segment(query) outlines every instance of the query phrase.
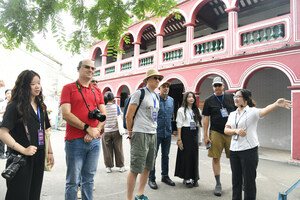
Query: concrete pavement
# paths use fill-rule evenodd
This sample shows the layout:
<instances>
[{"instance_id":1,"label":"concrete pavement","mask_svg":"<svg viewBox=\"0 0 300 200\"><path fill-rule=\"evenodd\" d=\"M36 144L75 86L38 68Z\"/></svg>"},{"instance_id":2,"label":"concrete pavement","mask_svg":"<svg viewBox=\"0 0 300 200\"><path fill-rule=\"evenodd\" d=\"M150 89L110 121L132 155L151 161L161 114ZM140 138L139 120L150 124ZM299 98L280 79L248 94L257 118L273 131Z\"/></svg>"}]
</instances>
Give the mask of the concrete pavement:
<instances>
[{"instance_id":1,"label":"concrete pavement","mask_svg":"<svg viewBox=\"0 0 300 200\"><path fill-rule=\"evenodd\" d=\"M170 170L169 175L172 180L176 183L175 187L168 186L160 181L160 159L158 158L156 162L158 190L151 190L147 184L145 189L145 193L150 200L158 200L162 199L169 200L180 200L201 199L206 200L223 199L227 200L231 199L231 172L229 160L223 154L221 159L222 165L221 180L223 189L223 193L221 197L217 197L213 195L213 191L215 183L211 165L211 159L207 157L207 151L202 145L199 149L200 155L199 163L200 169L200 176L199 187L190 189L185 187L182 183L182 180L174 176L177 149L176 142L176 138L173 138L170 153ZM260 158L257 177L257 200L277 200L279 192L285 191L295 183L300 177L300 167L295 165L288 164L290 156L289 152L259 148ZM65 178L66 171L64 145L64 131L52 132L51 138L55 159L55 165L52 172L45 172L41 200L64 200ZM126 200L126 188L127 172L120 173L117 168L113 168L113 172L108 175L105 171L102 150L95 180L96 191L94 193L94 200ZM125 163L128 168L130 159L129 150L130 147L124 135L123 140L125 159ZM288 200L300 200L300 185L288 196ZM0 200L4 199L6 191L5 179L0 177ZM0 160L0 172L4 169L6 160Z\"/></svg>"}]
</instances>

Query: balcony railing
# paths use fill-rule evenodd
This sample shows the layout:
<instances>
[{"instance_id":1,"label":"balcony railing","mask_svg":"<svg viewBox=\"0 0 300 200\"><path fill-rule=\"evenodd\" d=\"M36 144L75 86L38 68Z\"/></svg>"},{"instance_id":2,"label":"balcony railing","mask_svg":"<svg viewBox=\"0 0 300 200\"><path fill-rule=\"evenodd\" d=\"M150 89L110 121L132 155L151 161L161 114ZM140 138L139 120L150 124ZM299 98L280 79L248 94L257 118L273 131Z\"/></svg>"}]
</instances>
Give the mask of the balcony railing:
<instances>
[{"instance_id":1,"label":"balcony railing","mask_svg":"<svg viewBox=\"0 0 300 200\"><path fill-rule=\"evenodd\" d=\"M96 72L95 70L94 77L100 76L101 75L101 71L100 70L97 70Z\"/></svg>"},{"instance_id":2,"label":"balcony railing","mask_svg":"<svg viewBox=\"0 0 300 200\"><path fill-rule=\"evenodd\" d=\"M106 68L105 73L106 74L110 74L115 72L115 66L111 67Z\"/></svg>"},{"instance_id":3,"label":"balcony railing","mask_svg":"<svg viewBox=\"0 0 300 200\"><path fill-rule=\"evenodd\" d=\"M195 49L196 55L198 55L208 53L219 51L224 49L224 39L219 39L215 40L208 42L197 44L195 45Z\"/></svg>"},{"instance_id":4,"label":"balcony railing","mask_svg":"<svg viewBox=\"0 0 300 200\"><path fill-rule=\"evenodd\" d=\"M281 39L285 37L285 24L282 24L284 23L273 26L267 27L260 29L244 33L241 36L242 42L242 46L243 46L260 43L270 41Z\"/></svg>"},{"instance_id":5,"label":"balcony railing","mask_svg":"<svg viewBox=\"0 0 300 200\"><path fill-rule=\"evenodd\" d=\"M127 62L129 63L125 63L121 65L121 71L131 69L132 67L132 62Z\"/></svg>"},{"instance_id":6,"label":"balcony railing","mask_svg":"<svg viewBox=\"0 0 300 200\"><path fill-rule=\"evenodd\" d=\"M182 49L178 49L176 50L175 50L163 53L164 62L167 61L173 61L171 60L181 59L183 55L182 51L183 53L183 50Z\"/></svg>"},{"instance_id":7,"label":"balcony railing","mask_svg":"<svg viewBox=\"0 0 300 200\"><path fill-rule=\"evenodd\" d=\"M151 57L148 57L140 59L140 66L144 66L151 65L154 63L154 56L149 56Z\"/></svg>"}]
</instances>

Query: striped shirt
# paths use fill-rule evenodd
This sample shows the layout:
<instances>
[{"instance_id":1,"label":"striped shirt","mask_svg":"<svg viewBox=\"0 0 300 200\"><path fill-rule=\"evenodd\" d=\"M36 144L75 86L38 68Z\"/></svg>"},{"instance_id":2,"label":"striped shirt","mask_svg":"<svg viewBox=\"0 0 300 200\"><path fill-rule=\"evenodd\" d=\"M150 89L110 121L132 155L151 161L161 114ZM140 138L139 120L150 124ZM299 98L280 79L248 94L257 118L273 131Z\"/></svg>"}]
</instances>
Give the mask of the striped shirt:
<instances>
[{"instance_id":1,"label":"striped shirt","mask_svg":"<svg viewBox=\"0 0 300 200\"><path fill-rule=\"evenodd\" d=\"M104 130L105 132L109 132L118 131L117 116L117 105L115 104L107 104L106 106L106 110L107 114L106 119Z\"/></svg>"}]
</instances>

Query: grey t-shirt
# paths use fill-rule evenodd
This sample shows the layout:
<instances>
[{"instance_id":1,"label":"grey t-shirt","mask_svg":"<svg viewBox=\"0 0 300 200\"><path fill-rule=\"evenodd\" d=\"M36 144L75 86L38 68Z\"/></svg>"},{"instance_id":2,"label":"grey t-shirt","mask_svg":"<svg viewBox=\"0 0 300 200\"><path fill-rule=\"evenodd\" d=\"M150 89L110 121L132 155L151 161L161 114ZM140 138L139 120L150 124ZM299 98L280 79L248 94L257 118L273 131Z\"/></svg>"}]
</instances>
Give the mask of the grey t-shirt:
<instances>
[{"instance_id":1,"label":"grey t-shirt","mask_svg":"<svg viewBox=\"0 0 300 200\"><path fill-rule=\"evenodd\" d=\"M139 132L151 134L156 134L157 124L158 123L153 121L153 110L154 112L155 110L158 115L159 105L159 101L154 93L151 95L149 91L144 87L143 89L145 90L145 95L143 100L138 110L134 119L133 130L131 131L135 132ZM139 100L141 93L139 89L132 94L130 101L130 104L135 104L139 105ZM154 106L154 99L156 103L155 109Z\"/></svg>"}]
</instances>

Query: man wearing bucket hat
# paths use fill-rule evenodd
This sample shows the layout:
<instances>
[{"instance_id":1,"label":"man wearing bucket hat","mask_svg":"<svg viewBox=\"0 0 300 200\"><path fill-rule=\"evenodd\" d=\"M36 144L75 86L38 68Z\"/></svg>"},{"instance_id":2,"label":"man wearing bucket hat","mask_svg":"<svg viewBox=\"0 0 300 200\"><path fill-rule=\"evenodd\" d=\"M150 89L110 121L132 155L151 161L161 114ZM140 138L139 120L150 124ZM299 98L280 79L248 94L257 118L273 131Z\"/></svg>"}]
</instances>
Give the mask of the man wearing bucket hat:
<instances>
[{"instance_id":1,"label":"man wearing bucket hat","mask_svg":"<svg viewBox=\"0 0 300 200\"><path fill-rule=\"evenodd\" d=\"M221 196L222 192L222 188L220 180L220 174L221 168L220 163L220 159L223 149L225 149L226 157L229 158L229 151L231 136L225 135L224 132L225 125L227 121L230 112L234 111L235 109L233 98L233 94L228 93L224 92L224 85L223 81L221 77L215 77L213 80L212 85L214 92L214 94L208 97L205 101L203 110L202 114L204 115L203 124L204 135L205 143L207 147L208 151L208 156L212 158L212 166L216 181L216 187L215 185L214 195ZM208 136L208 132L209 122L210 126L209 137Z\"/></svg>"},{"instance_id":2,"label":"man wearing bucket hat","mask_svg":"<svg viewBox=\"0 0 300 200\"><path fill-rule=\"evenodd\" d=\"M171 186L175 186L175 183L170 179L168 175L169 167L169 152L171 144L171 139L172 131L171 122L174 110L174 99L168 95L171 83L166 81L162 81L159 87L160 93L159 98L160 96L160 102L159 104L160 108L158 113L157 128L157 153L159 149L160 144L161 146L161 171L162 169L161 176L162 176L161 181ZM156 179L155 174L155 167L154 165L154 169L150 171L149 179L148 183L150 187L150 188L155 189L159 188L158 187L155 180ZM156 152L156 156L157 158L157 154Z\"/></svg>"},{"instance_id":3,"label":"man wearing bucket hat","mask_svg":"<svg viewBox=\"0 0 300 200\"><path fill-rule=\"evenodd\" d=\"M143 100L140 106L139 102L141 94L141 90L138 90L132 94L126 116L126 121L128 133L128 138L131 142L130 170L128 174L127 181L127 200L133 200L133 194L138 173L140 174L139 183L136 196L135 196L134 200L149 200L144 194L144 190L149 174L150 170L152 170L155 162L157 138L156 139L157 119L159 108L159 100L157 96L153 91L159 86L159 82L163 79L163 75L162 75L155 69L151 69L146 72L146 77L143 82L147 85L142 89L146 92ZM137 112L136 112L138 105L139 108Z\"/></svg>"}]
</instances>

